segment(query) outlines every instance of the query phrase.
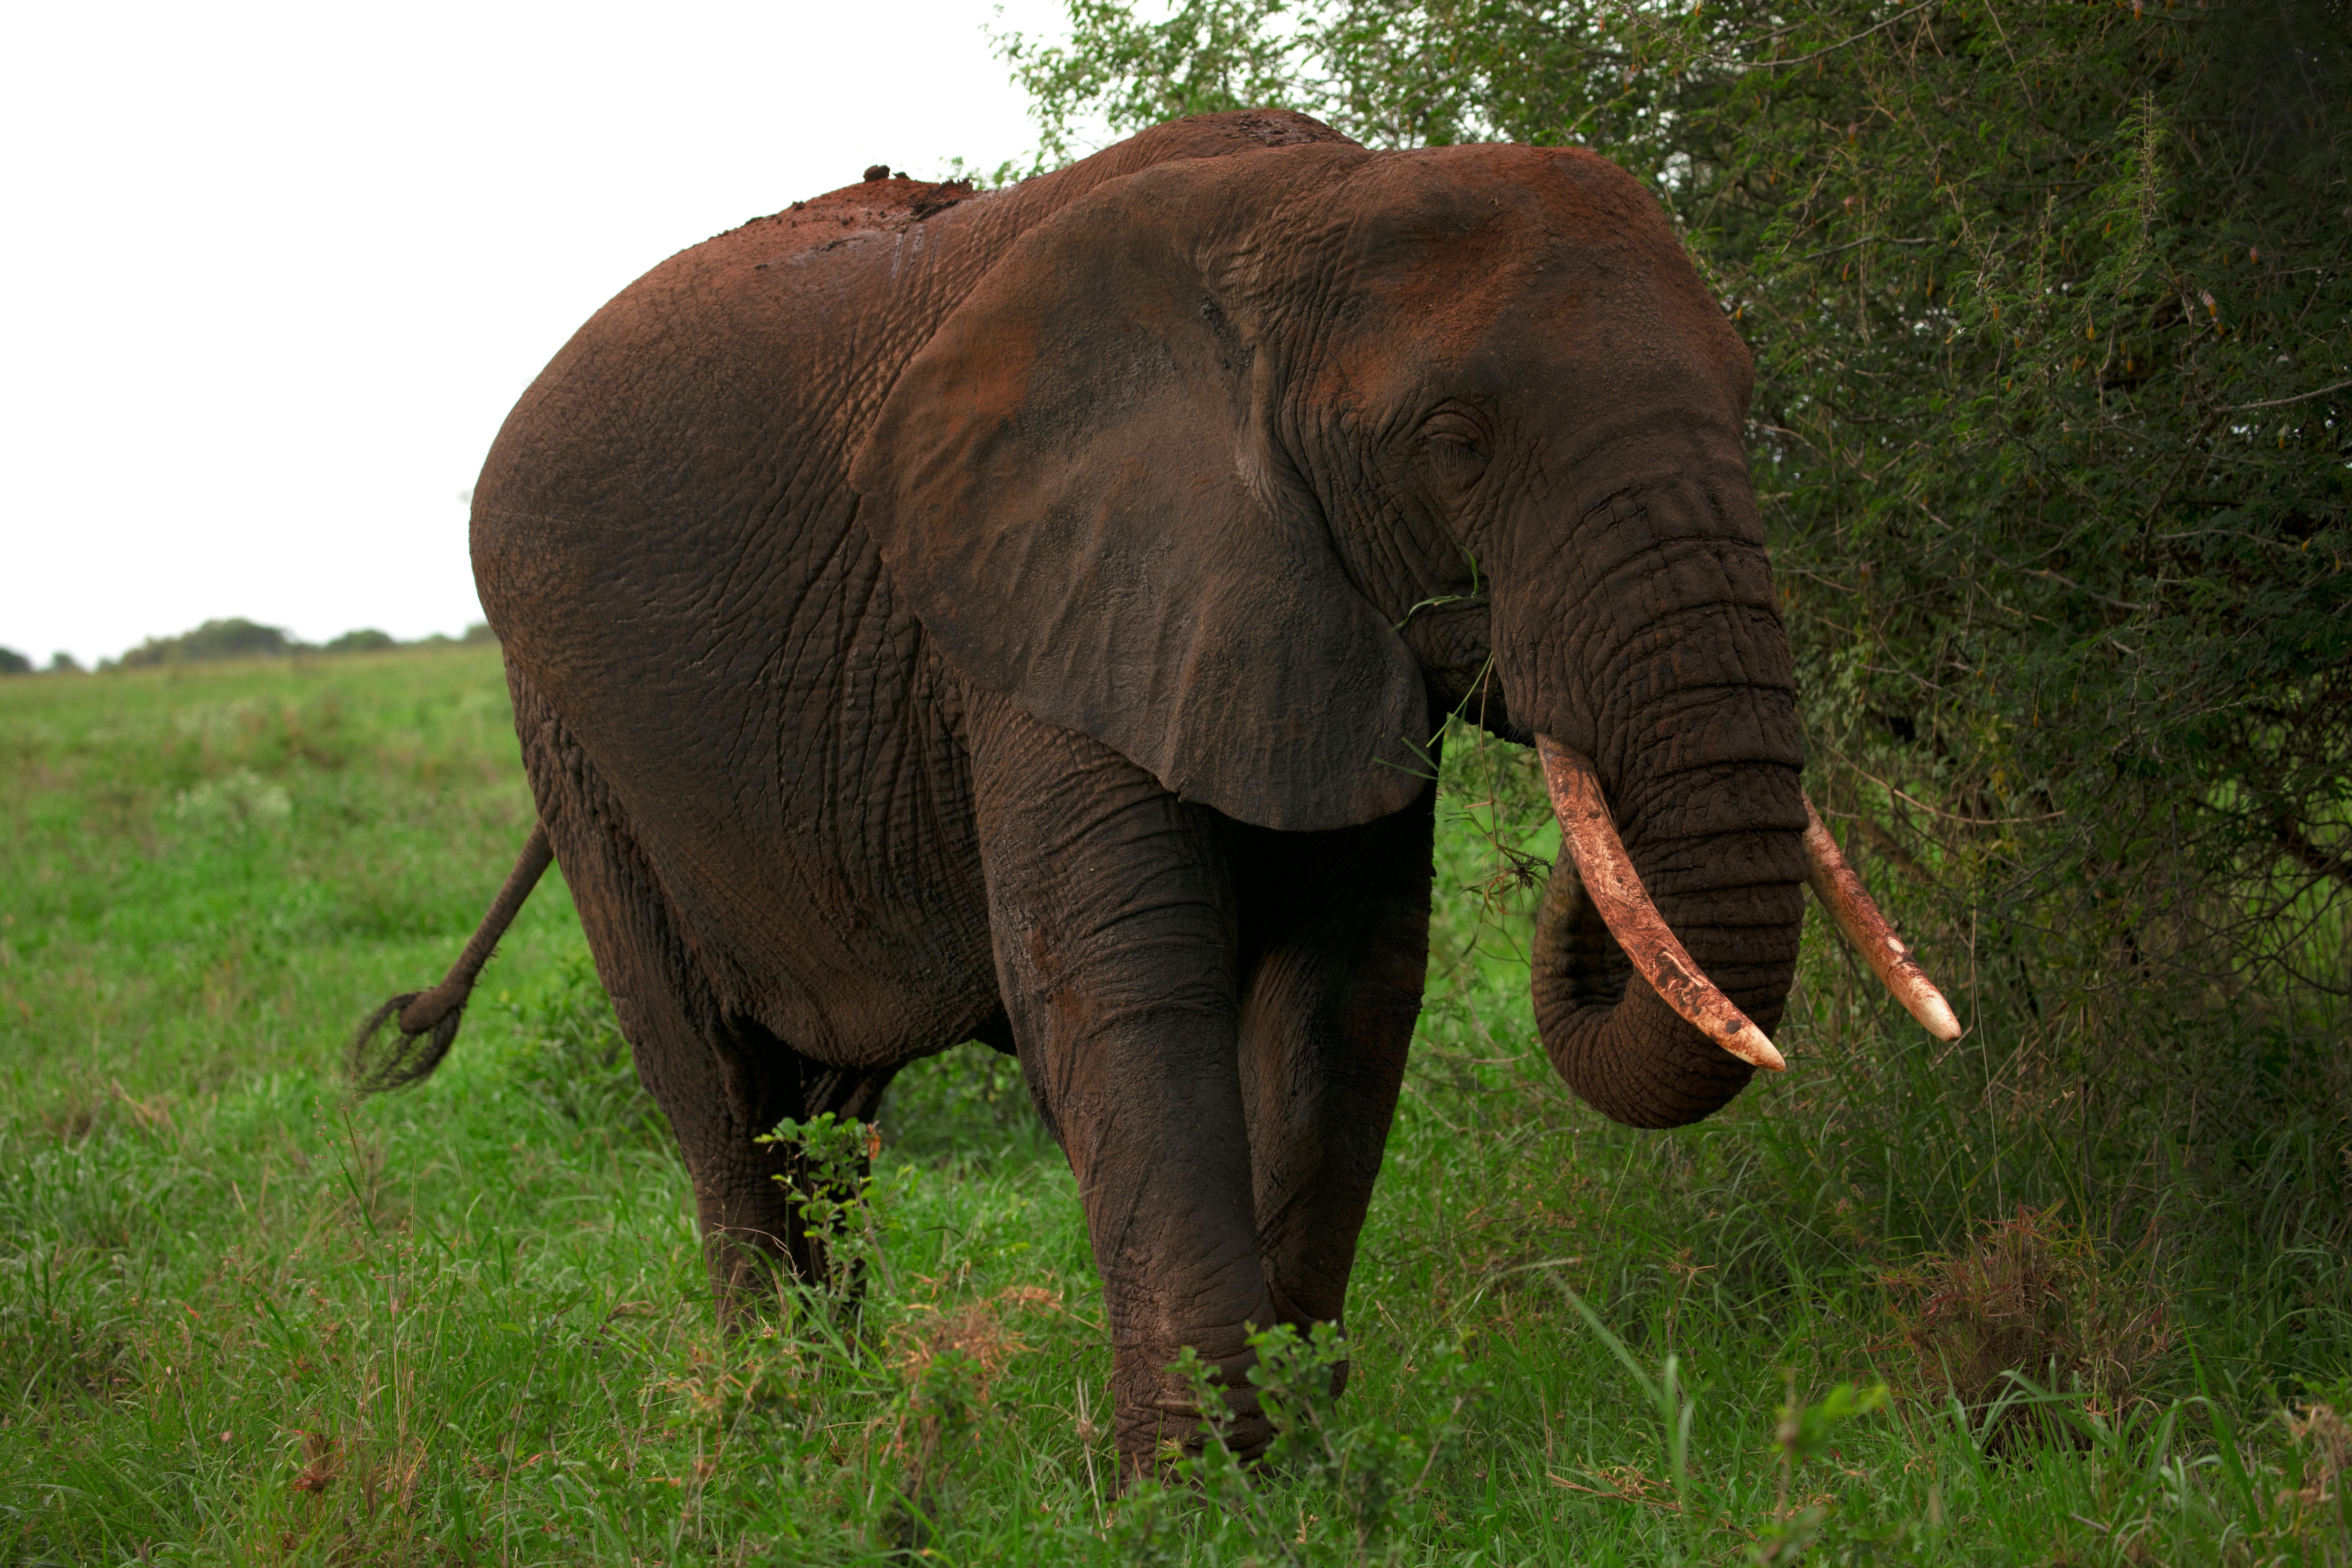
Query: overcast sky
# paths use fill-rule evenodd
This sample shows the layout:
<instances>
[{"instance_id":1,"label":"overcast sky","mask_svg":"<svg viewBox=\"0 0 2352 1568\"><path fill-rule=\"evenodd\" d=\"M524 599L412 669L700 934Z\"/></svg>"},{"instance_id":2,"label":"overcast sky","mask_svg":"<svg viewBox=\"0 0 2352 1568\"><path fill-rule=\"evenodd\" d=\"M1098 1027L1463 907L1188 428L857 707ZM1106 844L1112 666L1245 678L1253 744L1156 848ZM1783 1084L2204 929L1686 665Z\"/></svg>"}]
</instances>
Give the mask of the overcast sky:
<instances>
[{"instance_id":1,"label":"overcast sky","mask_svg":"<svg viewBox=\"0 0 2352 1568\"><path fill-rule=\"evenodd\" d=\"M665 256L747 219L856 180L869 163L936 176L952 156L989 169L1034 144L1024 103L981 29L1061 32L1057 0L955 5L909 0L751 4L266 5L16 5L0 29L0 131L5 131L5 512L0 512L0 643L43 660L62 648L86 663L211 617L247 616L317 641L363 626L411 638L478 620L462 500L505 413L546 360L600 304Z\"/></svg>"}]
</instances>

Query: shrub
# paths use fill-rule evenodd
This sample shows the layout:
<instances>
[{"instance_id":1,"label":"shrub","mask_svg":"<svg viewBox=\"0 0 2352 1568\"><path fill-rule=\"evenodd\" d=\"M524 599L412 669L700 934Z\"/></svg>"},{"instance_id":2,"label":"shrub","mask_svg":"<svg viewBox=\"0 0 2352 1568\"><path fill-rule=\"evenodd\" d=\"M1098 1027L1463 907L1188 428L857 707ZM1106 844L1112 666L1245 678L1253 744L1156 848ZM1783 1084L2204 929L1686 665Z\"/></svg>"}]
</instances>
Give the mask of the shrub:
<instances>
[{"instance_id":1,"label":"shrub","mask_svg":"<svg viewBox=\"0 0 2352 1568\"><path fill-rule=\"evenodd\" d=\"M2160 1089L2179 1034L2257 1016L2331 1050L2346 1016L2352 914L2352 488L2342 170L2352 135L2352 33L2340 3L2180 6L1820 4L1408 5L1391 0L1181 0L1164 8L1070 0L1071 41L997 40L1032 99L1048 163L1096 118L1124 132L1170 116L1274 104L1318 115L1370 146L1398 148L1493 139L1592 147L1654 191L1758 361L1748 446L1798 670L1813 796L1930 952L1969 952L1974 1016L2060 1061L2095 1057L2128 1100Z\"/></svg>"},{"instance_id":2,"label":"shrub","mask_svg":"<svg viewBox=\"0 0 2352 1568\"><path fill-rule=\"evenodd\" d=\"M125 668L247 657L283 657L297 648L283 628L261 625L241 617L209 620L193 630L170 637L151 637L138 647L126 651L117 662Z\"/></svg>"},{"instance_id":3,"label":"shrub","mask_svg":"<svg viewBox=\"0 0 2352 1568\"><path fill-rule=\"evenodd\" d=\"M1170 1369L1189 1384L1196 1408L1203 1412L1201 1452L1182 1458L1172 1436L1162 1447L1174 1489L1157 1479L1140 1481L1123 1499L1108 1533L1130 1562L1173 1563L1202 1560L1213 1545L1242 1548L1262 1563L1337 1560L1377 1561L1433 1497L1465 1448L1473 1422L1496 1394L1492 1379L1456 1340L1439 1340L1413 1351L1423 1391L1414 1416L1393 1424L1343 1417L1333 1393L1350 1354L1337 1327L1324 1322L1303 1337L1287 1323L1252 1331L1248 1342L1256 1358L1247 1375L1274 1434L1255 1479L1227 1443L1232 1421L1216 1368L1186 1346ZM1306 1526L1310 1516L1331 1526L1310 1548Z\"/></svg>"},{"instance_id":4,"label":"shrub","mask_svg":"<svg viewBox=\"0 0 2352 1568\"><path fill-rule=\"evenodd\" d=\"M907 1066L893 1081L877 1115L889 1144L903 1153L922 1159L950 1154L970 1157L1043 1136L1018 1061L975 1041Z\"/></svg>"}]
</instances>

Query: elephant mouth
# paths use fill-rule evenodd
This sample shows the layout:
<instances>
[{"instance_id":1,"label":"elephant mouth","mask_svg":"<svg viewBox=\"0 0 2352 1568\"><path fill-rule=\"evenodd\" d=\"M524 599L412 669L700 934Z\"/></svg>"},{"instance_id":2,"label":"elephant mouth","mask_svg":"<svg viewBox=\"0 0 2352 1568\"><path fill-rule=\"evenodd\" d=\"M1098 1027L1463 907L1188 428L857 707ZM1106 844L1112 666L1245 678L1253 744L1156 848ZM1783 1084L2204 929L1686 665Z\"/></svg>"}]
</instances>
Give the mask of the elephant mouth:
<instances>
[{"instance_id":1,"label":"elephant mouth","mask_svg":"<svg viewBox=\"0 0 2352 1568\"><path fill-rule=\"evenodd\" d=\"M1543 734L1536 739L1550 803L1561 827L1563 846L1585 894L1632 966L1674 1012L1724 1051L1754 1068L1779 1072L1786 1059L1761 1029L1712 982L1671 931L1644 888L1618 833L1591 759ZM1916 963L1844 858L1808 797L1803 838L1808 884L1880 980L1917 1020L1939 1040L1957 1040L1963 1032L1949 1004Z\"/></svg>"}]
</instances>

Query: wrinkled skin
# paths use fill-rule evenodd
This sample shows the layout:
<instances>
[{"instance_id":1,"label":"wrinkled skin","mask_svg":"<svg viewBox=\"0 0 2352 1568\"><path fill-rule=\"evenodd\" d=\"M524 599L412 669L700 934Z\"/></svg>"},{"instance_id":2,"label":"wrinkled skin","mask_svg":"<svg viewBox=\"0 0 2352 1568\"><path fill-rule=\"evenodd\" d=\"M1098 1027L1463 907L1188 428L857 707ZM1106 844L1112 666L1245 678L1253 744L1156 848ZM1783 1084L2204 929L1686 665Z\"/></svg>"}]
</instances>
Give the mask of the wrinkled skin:
<instances>
[{"instance_id":1,"label":"wrinkled skin","mask_svg":"<svg viewBox=\"0 0 2352 1568\"><path fill-rule=\"evenodd\" d=\"M1374 155L1304 118L1260 112L1181 121L1003 193L877 180L751 223L669 259L601 310L556 357L507 421L476 491L472 544L483 602L502 641L532 790L644 1080L667 1112L689 1170L722 1311L740 1315L778 1265L812 1266L784 1194L791 1152L753 1141L786 1116L870 1112L901 1065L974 1037L1012 1052L1078 1179L1114 1339L1118 1443L1131 1468L1197 1423L1167 1363L1187 1344L1240 1382L1248 1325L1338 1320L1424 983L1433 806L1424 744L1453 708L1523 743L1541 731L1594 757L1632 858L1684 944L1759 1026L1776 1023L1798 949L1803 822L1790 667L1740 447L1750 363L1649 195L1591 153L1490 144ZM1545 901L1535 990L1543 1042L1575 1089L1612 1117L1647 1127L1695 1121L1736 1095L1749 1071L1670 1013L1629 970L1563 870ZM1244 1447L1267 1435L1246 1394L1234 1394Z\"/></svg>"}]
</instances>

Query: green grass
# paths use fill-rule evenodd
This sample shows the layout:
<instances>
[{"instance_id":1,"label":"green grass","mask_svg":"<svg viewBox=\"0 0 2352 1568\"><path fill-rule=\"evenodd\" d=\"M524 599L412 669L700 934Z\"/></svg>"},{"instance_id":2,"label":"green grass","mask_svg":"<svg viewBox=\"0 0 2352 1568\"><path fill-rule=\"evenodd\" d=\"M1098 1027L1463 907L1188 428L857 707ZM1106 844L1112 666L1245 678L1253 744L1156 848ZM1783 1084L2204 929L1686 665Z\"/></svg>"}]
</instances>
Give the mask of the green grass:
<instances>
[{"instance_id":1,"label":"green grass","mask_svg":"<svg viewBox=\"0 0 2352 1568\"><path fill-rule=\"evenodd\" d=\"M1565 1094L1533 1045L1517 948L1525 892L1483 917L1493 852L1460 805L1499 788L1507 821L1525 820L1526 782L1511 756L1454 748L1430 1003L1349 1300L1354 1379L1336 1412L1316 1403L1318 1350L1278 1351L1273 1380L1297 1412L1279 1471L1245 1478L1212 1460L1173 1489L1111 1496L1101 1311L1071 1181L1003 1063L972 1047L909 1071L881 1114L887 1142L863 1215L879 1247L862 1312L813 1301L742 1342L715 1331L679 1164L626 1069L560 881L542 886L488 973L448 1066L417 1091L353 1104L336 1081L341 1040L375 1001L438 976L505 872L529 818L494 649L458 649L0 682L0 1562L1108 1561L2352 1563L2341 1410L2352 1409L2351 1132L2343 1038L2234 999L2104 1048L2111 1021L1984 1021L1959 1048L1936 1047L1889 1012L1815 930L1784 1039L1793 1066L1707 1124L1663 1136L1611 1127Z\"/></svg>"}]
</instances>

